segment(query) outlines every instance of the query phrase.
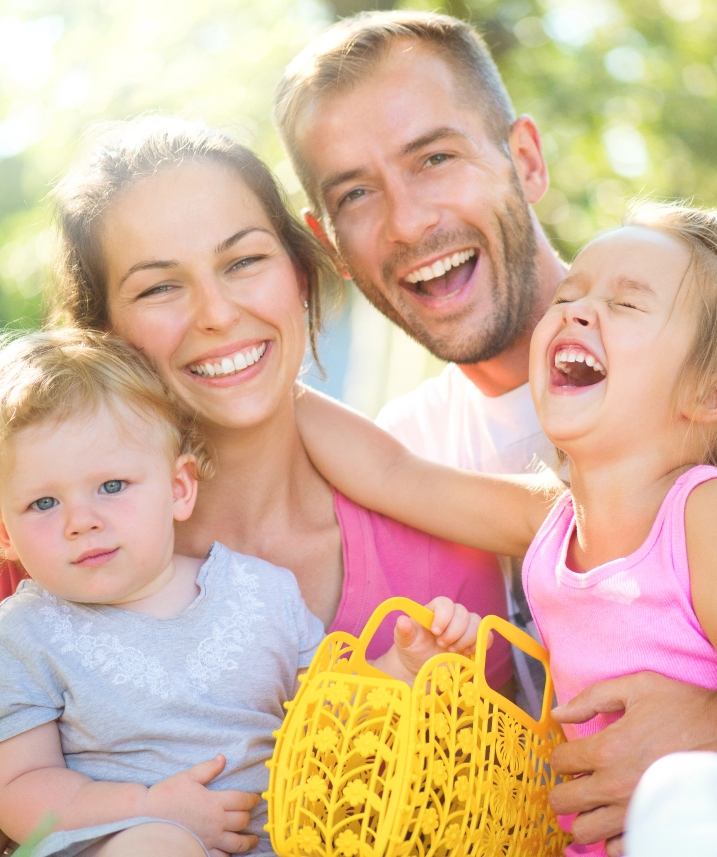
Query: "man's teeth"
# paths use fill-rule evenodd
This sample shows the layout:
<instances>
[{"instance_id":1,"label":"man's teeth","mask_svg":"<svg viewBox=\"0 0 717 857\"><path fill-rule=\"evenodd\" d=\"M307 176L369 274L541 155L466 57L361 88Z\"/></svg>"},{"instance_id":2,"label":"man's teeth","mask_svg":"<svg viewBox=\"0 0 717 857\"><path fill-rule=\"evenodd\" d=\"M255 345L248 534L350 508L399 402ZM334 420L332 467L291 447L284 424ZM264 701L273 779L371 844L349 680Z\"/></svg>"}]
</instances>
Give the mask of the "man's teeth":
<instances>
[{"instance_id":1,"label":"man's teeth","mask_svg":"<svg viewBox=\"0 0 717 857\"><path fill-rule=\"evenodd\" d=\"M570 373L570 369L569 364L577 362L584 363L595 371L605 375L606 371L599 361L592 355L580 350L570 348L556 352L554 360L555 366L561 371Z\"/></svg>"},{"instance_id":2,"label":"man's teeth","mask_svg":"<svg viewBox=\"0 0 717 857\"><path fill-rule=\"evenodd\" d=\"M468 250L457 252L435 262L430 266L425 266L409 274L404 278L406 282L414 284L418 282L423 282L437 277L442 276L454 267L464 263L475 255L475 249Z\"/></svg>"},{"instance_id":3,"label":"man's teeth","mask_svg":"<svg viewBox=\"0 0 717 857\"><path fill-rule=\"evenodd\" d=\"M223 357L219 362L190 365L189 369L192 373L203 376L212 377L221 377L234 374L256 363L265 353L267 346L267 342L263 342L258 346L248 351L239 352L232 356Z\"/></svg>"}]
</instances>

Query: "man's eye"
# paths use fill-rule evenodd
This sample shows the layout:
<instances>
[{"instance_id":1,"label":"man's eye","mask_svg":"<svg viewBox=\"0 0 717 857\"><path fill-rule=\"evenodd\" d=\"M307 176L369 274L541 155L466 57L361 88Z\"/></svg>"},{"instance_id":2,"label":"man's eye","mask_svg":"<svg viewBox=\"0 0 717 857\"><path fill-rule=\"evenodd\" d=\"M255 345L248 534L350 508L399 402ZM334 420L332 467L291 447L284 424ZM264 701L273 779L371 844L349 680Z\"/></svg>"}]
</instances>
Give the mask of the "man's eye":
<instances>
[{"instance_id":1,"label":"man's eye","mask_svg":"<svg viewBox=\"0 0 717 857\"><path fill-rule=\"evenodd\" d=\"M355 200L361 197L366 193L365 189L361 188L357 188L350 191L342 197L339 203L339 207L346 202L350 202Z\"/></svg>"},{"instance_id":2,"label":"man's eye","mask_svg":"<svg viewBox=\"0 0 717 857\"><path fill-rule=\"evenodd\" d=\"M428 157L425 162L424 166L434 166L445 162L451 159L451 156L445 153L438 153Z\"/></svg>"},{"instance_id":3,"label":"man's eye","mask_svg":"<svg viewBox=\"0 0 717 857\"><path fill-rule=\"evenodd\" d=\"M46 511L58 505L58 501L54 498L50 497L44 497L39 499L31 504L31 508L32 508L38 511Z\"/></svg>"},{"instance_id":4,"label":"man's eye","mask_svg":"<svg viewBox=\"0 0 717 857\"><path fill-rule=\"evenodd\" d=\"M100 488L100 493L113 494L119 493L126 484L126 482L119 480L109 480L102 484Z\"/></svg>"}]
</instances>

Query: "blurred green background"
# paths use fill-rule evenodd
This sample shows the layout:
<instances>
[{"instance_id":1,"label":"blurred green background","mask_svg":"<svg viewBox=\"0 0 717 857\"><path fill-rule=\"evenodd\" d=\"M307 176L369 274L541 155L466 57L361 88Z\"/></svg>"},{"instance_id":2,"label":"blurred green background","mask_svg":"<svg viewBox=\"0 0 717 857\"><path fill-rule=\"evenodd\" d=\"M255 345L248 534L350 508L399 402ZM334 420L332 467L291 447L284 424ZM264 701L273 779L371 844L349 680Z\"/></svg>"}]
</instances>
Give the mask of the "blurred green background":
<instances>
[{"instance_id":1,"label":"blurred green background","mask_svg":"<svg viewBox=\"0 0 717 857\"><path fill-rule=\"evenodd\" d=\"M274 85L287 61L335 18L366 8L391 8L389 0L363 4L357 0L197 0L2 0L0 7L0 324L27 325L40 320L40 288L49 275L53 252L50 212L43 200L71 158L85 129L93 123L162 110L222 125L258 151L276 171L298 208L303 203L299 187L270 124L269 109ZM531 113L541 127L553 186L536 209L557 249L568 259L595 231L618 223L627 199L637 193L692 199L710 207L717 203L717 2L702 0L450 0L441 8L426 0L408 0L406 8L438 9L473 21L485 34L519 112ZM372 415L386 401L439 370L441 365L384 320L352 291L343 311L331 324L321 347L329 376L325 388Z\"/></svg>"}]
</instances>

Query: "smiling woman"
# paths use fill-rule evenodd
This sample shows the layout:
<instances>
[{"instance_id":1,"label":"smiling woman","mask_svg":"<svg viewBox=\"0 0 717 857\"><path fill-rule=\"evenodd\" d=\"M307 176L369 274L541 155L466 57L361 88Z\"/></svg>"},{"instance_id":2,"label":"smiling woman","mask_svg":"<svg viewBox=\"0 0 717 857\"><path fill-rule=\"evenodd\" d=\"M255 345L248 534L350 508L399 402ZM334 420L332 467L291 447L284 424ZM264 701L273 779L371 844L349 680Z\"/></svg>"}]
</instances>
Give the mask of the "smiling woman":
<instances>
[{"instance_id":1,"label":"smiling woman","mask_svg":"<svg viewBox=\"0 0 717 857\"><path fill-rule=\"evenodd\" d=\"M359 633L376 605L391 595L406 595L422 603L444 594L480 613L505 613L503 582L495 557L429 536L356 505L332 488L310 463L295 423L295 384L306 350L307 327L312 351L321 319L320 293L330 271L320 246L289 213L271 173L258 158L220 132L184 121L153 117L115 127L64 179L56 193L65 247L64 281L54 296L60 315L81 326L111 330L146 354L182 408L194 416L216 459L217 475L202 484L193 516L177 527L177 550L190 556L205 557L215 539L242 553L258 556L293 571L308 606L328 629ZM499 687L511 678L510 652L502 640L492 648L488 666L489 681ZM380 655L393 641L389 622L375 637L368 656Z\"/></svg>"}]
</instances>

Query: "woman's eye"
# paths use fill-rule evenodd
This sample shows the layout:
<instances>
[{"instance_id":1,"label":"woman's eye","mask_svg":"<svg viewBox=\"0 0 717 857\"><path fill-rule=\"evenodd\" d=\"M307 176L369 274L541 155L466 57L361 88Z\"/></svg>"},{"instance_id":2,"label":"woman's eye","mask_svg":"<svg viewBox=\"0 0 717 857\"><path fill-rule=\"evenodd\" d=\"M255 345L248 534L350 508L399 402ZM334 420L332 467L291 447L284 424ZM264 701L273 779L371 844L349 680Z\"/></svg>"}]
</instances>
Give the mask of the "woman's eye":
<instances>
[{"instance_id":1,"label":"woman's eye","mask_svg":"<svg viewBox=\"0 0 717 857\"><path fill-rule=\"evenodd\" d=\"M54 498L50 497L44 497L39 499L31 504L31 508L32 508L38 511L46 511L58 505L58 501Z\"/></svg>"},{"instance_id":2,"label":"woman's eye","mask_svg":"<svg viewBox=\"0 0 717 857\"><path fill-rule=\"evenodd\" d=\"M126 482L119 480L109 480L102 484L100 488L100 493L113 494L119 493L126 484Z\"/></svg>"},{"instance_id":3,"label":"woman's eye","mask_svg":"<svg viewBox=\"0 0 717 857\"><path fill-rule=\"evenodd\" d=\"M167 293L171 291L176 288L174 285L168 284L159 284L161 285L154 286L146 290L138 295L136 299L139 299L159 294Z\"/></svg>"},{"instance_id":4,"label":"woman's eye","mask_svg":"<svg viewBox=\"0 0 717 857\"><path fill-rule=\"evenodd\" d=\"M230 265L229 270L241 270L249 267L262 259L267 258L262 254L244 257L243 257Z\"/></svg>"}]
</instances>

